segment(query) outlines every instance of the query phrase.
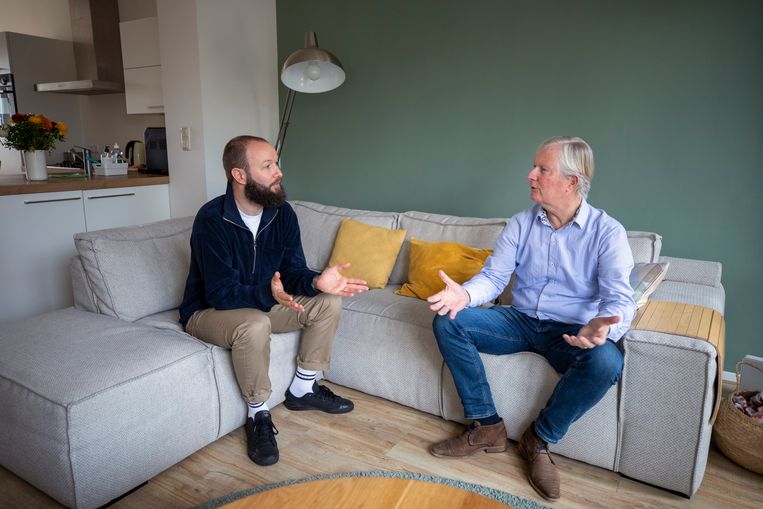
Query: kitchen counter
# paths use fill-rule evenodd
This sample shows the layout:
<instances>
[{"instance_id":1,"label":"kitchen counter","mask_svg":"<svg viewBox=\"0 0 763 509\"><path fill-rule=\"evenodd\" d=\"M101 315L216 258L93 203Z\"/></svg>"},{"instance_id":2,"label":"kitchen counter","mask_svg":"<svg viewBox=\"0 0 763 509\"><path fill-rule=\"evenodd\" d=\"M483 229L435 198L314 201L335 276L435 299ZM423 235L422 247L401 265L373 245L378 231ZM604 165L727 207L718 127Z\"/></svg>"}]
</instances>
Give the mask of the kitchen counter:
<instances>
[{"instance_id":1,"label":"kitchen counter","mask_svg":"<svg viewBox=\"0 0 763 509\"><path fill-rule=\"evenodd\" d=\"M34 193L41 193L65 191L103 189L137 186L167 184L169 183L169 177L165 175L155 175L143 174L136 171L129 171L127 175L80 177L52 177L56 172L49 172L49 181L27 181L24 175L0 175L0 196Z\"/></svg>"}]
</instances>

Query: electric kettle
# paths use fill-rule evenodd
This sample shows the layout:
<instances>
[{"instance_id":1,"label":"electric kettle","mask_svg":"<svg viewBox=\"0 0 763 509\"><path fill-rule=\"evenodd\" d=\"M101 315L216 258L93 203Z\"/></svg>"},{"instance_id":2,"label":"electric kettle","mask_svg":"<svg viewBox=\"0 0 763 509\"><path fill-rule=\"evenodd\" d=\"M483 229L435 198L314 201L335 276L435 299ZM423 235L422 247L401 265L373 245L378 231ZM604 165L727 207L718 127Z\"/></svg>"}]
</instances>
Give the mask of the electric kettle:
<instances>
[{"instance_id":1,"label":"electric kettle","mask_svg":"<svg viewBox=\"0 0 763 509\"><path fill-rule=\"evenodd\" d=\"M144 168L146 164L145 144L141 141L135 140L130 140L125 147L125 156L127 159L130 166L133 167Z\"/></svg>"}]
</instances>

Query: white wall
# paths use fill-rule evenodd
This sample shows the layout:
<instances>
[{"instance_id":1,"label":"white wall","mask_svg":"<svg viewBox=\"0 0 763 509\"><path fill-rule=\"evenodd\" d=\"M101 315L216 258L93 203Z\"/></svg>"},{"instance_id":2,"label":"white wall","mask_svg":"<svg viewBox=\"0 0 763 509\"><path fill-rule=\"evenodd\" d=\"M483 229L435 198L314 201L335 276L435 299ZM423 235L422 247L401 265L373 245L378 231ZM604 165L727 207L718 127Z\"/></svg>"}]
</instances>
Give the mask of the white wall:
<instances>
[{"instance_id":1,"label":"white wall","mask_svg":"<svg viewBox=\"0 0 763 509\"><path fill-rule=\"evenodd\" d=\"M278 75L275 0L227 0L223 2L212 0L157 0L168 150L171 183L170 187L171 211L173 217L195 214L202 204L225 191L226 182L221 161L223 147L230 138L240 134L254 134L274 141L278 126ZM180 127L191 127L191 151L180 150Z\"/></svg>"},{"instance_id":2,"label":"white wall","mask_svg":"<svg viewBox=\"0 0 763 509\"><path fill-rule=\"evenodd\" d=\"M195 2L184 0L157 0L160 52L162 68L162 84L166 126L168 135L168 160L170 172L170 204L172 217L195 215L199 207L207 201L204 159L204 134L201 95L200 70ZM191 151L181 151L174 135L179 132L180 126L189 126L191 130Z\"/></svg>"},{"instance_id":3,"label":"white wall","mask_svg":"<svg viewBox=\"0 0 763 509\"><path fill-rule=\"evenodd\" d=\"M96 145L101 151L105 145L111 146L116 140L123 150L128 141L133 140L143 141L145 127L165 127L165 116L160 114L126 114L126 102L124 94L102 94L104 95L81 96L80 100L81 110L81 120L83 128L83 137L88 145Z\"/></svg>"},{"instance_id":4,"label":"white wall","mask_svg":"<svg viewBox=\"0 0 763 509\"><path fill-rule=\"evenodd\" d=\"M119 16L121 22L130 21L149 17L153 17L157 15L157 9L156 0L118 0Z\"/></svg>"},{"instance_id":5,"label":"white wall","mask_svg":"<svg viewBox=\"0 0 763 509\"><path fill-rule=\"evenodd\" d=\"M8 31L56 39L72 40L72 35L68 1L64 0L0 0L0 31Z\"/></svg>"},{"instance_id":6,"label":"white wall","mask_svg":"<svg viewBox=\"0 0 763 509\"><path fill-rule=\"evenodd\" d=\"M275 143L278 123L278 90L276 20L275 0L229 0L223 3L227 9L221 9L221 3L210 0L198 0L199 51L206 144L205 162L207 169L207 194L209 198L222 194L226 186L221 161L224 144L233 137L242 134L250 134L263 137Z\"/></svg>"}]
</instances>

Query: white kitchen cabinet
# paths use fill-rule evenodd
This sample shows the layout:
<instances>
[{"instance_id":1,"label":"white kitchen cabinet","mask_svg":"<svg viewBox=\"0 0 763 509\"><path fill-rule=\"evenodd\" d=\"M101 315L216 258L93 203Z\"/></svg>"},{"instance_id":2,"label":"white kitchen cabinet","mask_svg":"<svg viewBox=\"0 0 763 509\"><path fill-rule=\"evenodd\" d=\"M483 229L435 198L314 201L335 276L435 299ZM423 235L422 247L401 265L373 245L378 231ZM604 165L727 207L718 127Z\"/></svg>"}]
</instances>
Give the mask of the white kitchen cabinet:
<instances>
[{"instance_id":1,"label":"white kitchen cabinet","mask_svg":"<svg viewBox=\"0 0 763 509\"><path fill-rule=\"evenodd\" d=\"M0 196L0 321L23 318L73 305L69 261L76 253L73 237L75 233L153 222L170 218L168 184L119 188Z\"/></svg>"},{"instance_id":2,"label":"white kitchen cabinet","mask_svg":"<svg viewBox=\"0 0 763 509\"><path fill-rule=\"evenodd\" d=\"M125 83L126 110L128 114L141 113L164 113L163 103L159 46L158 22L156 17L149 17L120 23L120 32Z\"/></svg>"},{"instance_id":3,"label":"white kitchen cabinet","mask_svg":"<svg viewBox=\"0 0 763 509\"><path fill-rule=\"evenodd\" d=\"M161 80L161 67L150 67L130 69L124 69L125 96L126 104L126 112L129 114L142 113L163 113L164 109Z\"/></svg>"},{"instance_id":4,"label":"white kitchen cabinet","mask_svg":"<svg viewBox=\"0 0 763 509\"><path fill-rule=\"evenodd\" d=\"M0 196L0 281L0 321L31 316L42 312L67 307L73 303L68 264L75 251L72 235L85 230L85 221L82 191L61 192Z\"/></svg>"},{"instance_id":5,"label":"white kitchen cabinet","mask_svg":"<svg viewBox=\"0 0 763 509\"><path fill-rule=\"evenodd\" d=\"M134 68L160 65L158 17L150 17L120 23L120 34L124 68Z\"/></svg>"},{"instance_id":6,"label":"white kitchen cabinet","mask_svg":"<svg viewBox=\"0 0 763 509\"><path fill-rule=\"evenodd\" d=\"M158 185L129 187L83 191L84 205L87 231L119 227L158 221L170 218L168 184Z\"/></svg>"}]
</instances>

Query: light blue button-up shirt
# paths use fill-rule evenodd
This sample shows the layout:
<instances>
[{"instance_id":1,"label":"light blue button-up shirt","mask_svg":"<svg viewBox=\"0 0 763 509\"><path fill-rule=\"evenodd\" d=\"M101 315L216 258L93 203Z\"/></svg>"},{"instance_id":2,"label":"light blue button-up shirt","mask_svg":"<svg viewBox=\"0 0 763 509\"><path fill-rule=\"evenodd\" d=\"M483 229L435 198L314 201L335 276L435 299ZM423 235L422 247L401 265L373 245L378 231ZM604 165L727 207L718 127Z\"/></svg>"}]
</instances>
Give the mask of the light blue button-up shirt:
<instances>
[{"instance_id":1,"label":"light blue button-up shirt","mask_svg":"<svg viewBox=\"0 0 763 509\"><path fill-rule=\"evenodd\" d=\"M513 216L496 241L494 251L480 272L463 285L470 295L472 308L493 300L507 287L513 272L516 276L512 291L513 307L531 317L573 324L586 324L594 317L620 316L621 322L611 326L608 338L614 341L619 340L629 328L636 311L629 276L634 264L625 229L618 221L583 201L573 221L555 231L541 206L536 205Z\"/></svg>"}]
</instances>

